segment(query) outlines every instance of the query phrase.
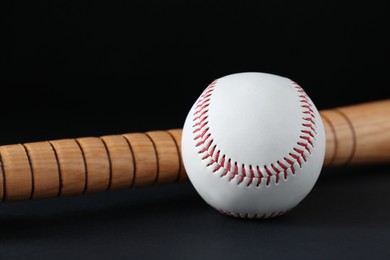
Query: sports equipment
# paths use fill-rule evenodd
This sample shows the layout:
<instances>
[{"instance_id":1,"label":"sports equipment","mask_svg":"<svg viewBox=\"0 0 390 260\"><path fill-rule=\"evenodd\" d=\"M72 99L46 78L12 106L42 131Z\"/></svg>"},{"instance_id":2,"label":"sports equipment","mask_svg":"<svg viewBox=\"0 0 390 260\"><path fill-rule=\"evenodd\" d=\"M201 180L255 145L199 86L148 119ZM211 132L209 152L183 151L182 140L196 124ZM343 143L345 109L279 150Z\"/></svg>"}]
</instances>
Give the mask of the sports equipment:
<instances>
[{"instance_id":1,"label":"sports equipment","mask_svg":"<svg viewBox=\"0 0 390 260\"><path fill-rule=\"evenodd\" d=\"M87 194L93 192L97 192L182 181L186 181L187 177L183 165L181 151L182 129L174 129L166 131L154 131L143 133L135 133L98 137L92 137L0 146L0 201L10 201L36 199L50 197ZM390 163L390 99L369 103L328 110L324 110L320 112L326 135L326 145L324 166L341 166L361 164ZM263 165L265 170L262 185L271 184L276 181L276 174L268 179L268 171L276 173L272 166ZM237 107L238 100L243 93L238 93L225 111ZM235 122L242 122L253 116L249 114L241 118L235 118ZM278 174L278 182L284 181L284 171ZM279 97L267 101L272 108ZM275 135L285 130L289 132L292 128L275 130ZM247 217L271 216L259 213ZM305 145L310 148L309 137L302 147L306 149ZM237 171L242 172L242 166L237 162ZM244 167L246 175L250 177L251 171ZM312 113L316 118L316 123L320 121L317 113ZM302 165L306 167L303 157L299 157ZM283 114L280 119L291 120ZM277 150L272 149L266 153L273 154ZM298 86L294 84L296 91L302 91ZM310 117L306 121L310 123L311 111L307 112ZM280 162L288 167L287 160ZM312 104L309 98L304 95L308 103ZM264 142L273 145L267 138ZM313 159L305 153L307 160ZM199 149L192 146L188 146L192 149ZM251 165L253 171L258 170ZM310 135L310 129L305 134ZM275 143L283 140L284 136ZM283 167L278 163L276 167ZM194 137L191 131L189 136ZM245 132L246 127L241 126ZM247 180L243 179L241 185ZM216 126L221 128L223 124Z\"/></svg>"},{"instance_id":2,"label":"sports equipment","mask_svg":"<svg viewBox=\"0 0 390 260\"><path fill-rule=\"evenodd\" d=\"M220 78L209 85L192 108L184 124L182 147L184 164L192 184L206 202L221 212L238 217L263 218L281 215L295 206L307 195L314 185L322 168L325 151L325 135L320 115L311 100L299 85L285 77L262 73L239 73Z\"/></svg>"}]
</instances>

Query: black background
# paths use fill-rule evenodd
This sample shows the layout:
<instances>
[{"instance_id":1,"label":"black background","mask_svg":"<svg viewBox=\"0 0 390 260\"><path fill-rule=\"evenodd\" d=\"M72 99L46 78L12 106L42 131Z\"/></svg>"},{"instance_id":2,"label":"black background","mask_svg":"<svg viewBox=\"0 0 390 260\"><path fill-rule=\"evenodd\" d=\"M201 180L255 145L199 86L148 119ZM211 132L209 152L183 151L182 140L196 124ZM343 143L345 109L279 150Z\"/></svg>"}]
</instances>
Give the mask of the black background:
<instances>
[{"instance_id":1,"label":"black background","mask_svg":"<svg viewBox=\"0 0 390 260\"><path fill-rule=\"evenodd\" d=\"M267 72L288 77L299 83L311 97L319 109L389 98L389 36L389 1L378 2L313 1L306 3L291 1L127 1L0 1L0 78L1 144L5 144L82 136L91 136L182 127L187 112L200 93L213 79L233 73L249 71ZM353 257L390 258L390 224L390 178L388 166L324 169L314 191L292 212L281 218L265 221L242 221L220 215L203 203L189 183L70 198L3 204L0 211L0 257L101 258L118 257L155 258L237 258L247 257L306 258Z\"/></svg>"}]
</instances>

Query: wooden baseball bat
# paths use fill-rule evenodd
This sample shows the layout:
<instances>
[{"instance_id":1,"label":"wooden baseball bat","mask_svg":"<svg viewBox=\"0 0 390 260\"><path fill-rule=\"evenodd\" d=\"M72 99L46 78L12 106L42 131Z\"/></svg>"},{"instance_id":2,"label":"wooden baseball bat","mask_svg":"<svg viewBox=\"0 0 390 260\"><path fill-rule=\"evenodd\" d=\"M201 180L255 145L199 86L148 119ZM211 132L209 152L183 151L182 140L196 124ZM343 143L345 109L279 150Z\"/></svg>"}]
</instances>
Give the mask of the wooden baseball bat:
<instances>
[{"instance_id":1,"label":"wooden baseball bat","mask_svg":"<svg viewBox=\"0 0 390 260\"><path fill-rule=\"evenodd\" d=\"M92 137L0 146L0 201L6 201L25 200L61 196L82 194L181 181L187 180L181 157L181 128L165 131L154 131L143 133L135 133L98 137ZM326 134L326 153L324 166L334 166L379 163L390 163L390 100L375 102L321 111L323 121Z\"/></svg>"}]
</instances>

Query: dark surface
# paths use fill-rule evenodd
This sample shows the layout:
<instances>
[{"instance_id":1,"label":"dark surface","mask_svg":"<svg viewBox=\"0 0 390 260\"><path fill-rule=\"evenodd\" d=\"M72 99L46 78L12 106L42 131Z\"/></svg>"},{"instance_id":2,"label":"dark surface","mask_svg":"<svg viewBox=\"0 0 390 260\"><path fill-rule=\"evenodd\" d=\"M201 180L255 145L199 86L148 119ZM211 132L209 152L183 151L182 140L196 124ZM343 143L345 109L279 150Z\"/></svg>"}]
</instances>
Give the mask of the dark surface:
<instances>
[{"instance_id":1,"label":"dark surface","mask_svg":"<svg viewBox=\"0 0 390 260\"><path fill-rule=\"evenodd\" d=\"M342 1L325 1L306 4L289 1L152 1L0 1L0 38L3 45L0 49L1 130L0 143L4 144L84 136L91 136L182 127L187 112L204 87L214 79L232 73L248 71L268 72L289 77L299 83L311 97L319 109L390 98L389 76L390 60L388 30L390 6L388 1L350 4ZM205 204L188 183L93 195L0 205L0 258L62 259L101 258L229 259L260 258L315 259L355 258L390 259L390 166L375 166L324 170L312 193L294 210L285 216L267 221L244 221L221 215Z\"/></svg>"},{"instance_id":2,"label":"dark surface","mask_svg":"<svg viewBox=\"0 0 390 260\"><path fill-rule=\"evenodd\" d=\"M47 258L51 259L88 258L95 259L108 258L151 259L240 259L250 258L315 259L390 259L390 206L390 167L359 168L353 169L324 170L316 186L306 199L292 211L286 215L273 219L256 221L236 219L221 214L205 204L196 193L190 183L177 184L77 197L3 204L0 213L2 228L0 234L0 254L2 258L15 257L34 259Z\"/></svg>"}]
</instances>

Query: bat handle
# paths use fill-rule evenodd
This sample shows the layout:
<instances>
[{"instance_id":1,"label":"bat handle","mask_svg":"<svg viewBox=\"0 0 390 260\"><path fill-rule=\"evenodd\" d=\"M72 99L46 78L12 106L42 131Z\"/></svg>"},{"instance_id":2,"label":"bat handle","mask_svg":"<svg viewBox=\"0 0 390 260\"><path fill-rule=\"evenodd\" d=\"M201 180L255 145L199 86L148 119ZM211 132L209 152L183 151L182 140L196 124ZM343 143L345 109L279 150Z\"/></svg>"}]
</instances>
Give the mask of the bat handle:
<instances>
[{"instance_id":1,"label":"bat handle","mask_svg":"<svg viewBox=\"0 0 390 260\"><path fill-rule=\"evenodd\" d=\"M324 166L335 166L364 164L383 163L390 163L390 100L374 102L356 105L328 110L324 110L320 112L324 125L326 136L326 153Z\"/></svg>"},{"instance_id":2,"label":"bat handle","mask_svg":"<svg viewBox=\"0 0 390 260\"><path fill-rule=\"evenodd\" d=\"M155 131L143 133L135 133L109 136L59 140L33 143L0 146L0 201L12 201L82 194L158 184L185 180L187 179L181 159L180 147L181 143L181 129L175 129L166 131Z\"/></svg>"}]
</instances>

